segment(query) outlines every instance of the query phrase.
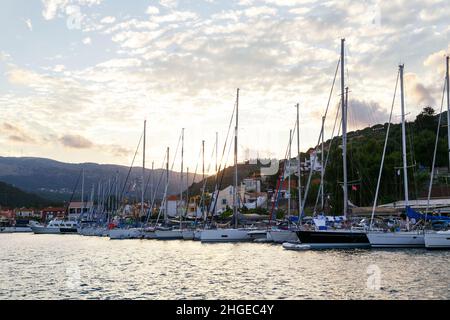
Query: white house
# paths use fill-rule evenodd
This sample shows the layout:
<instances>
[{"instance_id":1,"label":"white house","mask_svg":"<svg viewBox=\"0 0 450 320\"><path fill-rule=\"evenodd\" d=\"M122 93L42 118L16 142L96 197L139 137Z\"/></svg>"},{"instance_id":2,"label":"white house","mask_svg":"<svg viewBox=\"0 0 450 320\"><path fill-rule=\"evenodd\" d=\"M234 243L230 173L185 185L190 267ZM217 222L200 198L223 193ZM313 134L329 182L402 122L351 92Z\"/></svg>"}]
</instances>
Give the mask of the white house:
<instances>
[{"instance_id":1,"label":"white house","mask_svg":"<svg viewBox=\"0 0 450 320\"><path fill-rule=\"evenodd\" d=\"M185 205L185 201L180 201L179 196L175 195L173 195L167 197L167 215L170 217L174 217L179 216L180 213L184 215Z\"/></svg>"},{"instance_id":2,"label":"white house","mask_svg":"<svg viewBox=\"0 0 450 320\"><path fill-rule=\"evenodd\" d=\"M69 220L78 220L82 212L84 214L89 213L93 206L93 202L89 201L87 202L71 202L69 205L68 210L69 214L68 216Z\"/></svg>"},{"instance_id":3,"label":"white house","mask_svg":"<svg viewBox=\"0 0 450 320\"><path fill-rule=\"evenodd\" d=\"M217 199L216 212L219 213L219 214L227 209L227 207L232 208L233 208L233 200L234 186L231 186L231 185L220 191Z\"/></svg>"}]
</instances>

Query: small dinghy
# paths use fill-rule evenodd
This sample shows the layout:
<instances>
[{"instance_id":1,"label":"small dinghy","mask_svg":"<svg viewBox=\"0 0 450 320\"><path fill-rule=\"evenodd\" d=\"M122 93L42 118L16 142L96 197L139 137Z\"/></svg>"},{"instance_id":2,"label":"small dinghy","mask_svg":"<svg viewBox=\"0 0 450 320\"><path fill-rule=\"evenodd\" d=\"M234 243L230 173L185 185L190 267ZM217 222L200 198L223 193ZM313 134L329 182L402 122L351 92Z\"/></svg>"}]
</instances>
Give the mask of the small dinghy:
<instances>
[{"instance_id":1,"label":"small dinghy","mask_svg":"<svg viewBox=\"0 0 450 320\"><path fill-rule=\"evenodd\" d=\"M296 243L290 242L286 242L282 244L283 248L287 250L300 251L302 251L311 249L311 246L306 244Z\"/></svg>"}]
</instances>

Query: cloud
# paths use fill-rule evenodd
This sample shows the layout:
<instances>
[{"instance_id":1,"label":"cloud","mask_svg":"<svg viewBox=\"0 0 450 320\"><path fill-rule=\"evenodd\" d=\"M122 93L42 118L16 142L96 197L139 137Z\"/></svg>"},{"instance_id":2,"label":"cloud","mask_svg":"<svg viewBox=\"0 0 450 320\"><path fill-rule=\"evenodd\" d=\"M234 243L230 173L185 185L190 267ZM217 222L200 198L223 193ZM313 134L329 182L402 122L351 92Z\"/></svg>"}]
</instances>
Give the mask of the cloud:
<instances>
[{"instance_id":1,"label":"cloud","mask_svg":"<svg viewBox=\"0 0 450 320\"><path fill-rule=\"evenodd\" d=\"M174 8L178 6L178 4L177 0L160 0L160 5L165 6L163 7Z\"/></svg>"},{"instance_id":2,"label":"cloud","mask_svg":"<svg viewBox=\"0 0 450 320\"><path fill-rule=\"evenodd\" d=\"M413 108L428 106L436 106L436 100L432 97L431 90L419 81L417 74L411 73L406 73L404 77L405 80L406 96L412 98Z\"/></svg>"},{"instance_id":3,"label":"cloud","mask_svg":"<svg viewBox=\"0 0 450 320\"><path fill-rule=\"evenodd\" d=\"M42 0L42 2L44 7L42 13L43 17L47 20L52 20L56 15L59 10L64 7L68 4L68 0Z\"/></svg>"},{"instance_id":4,"label":"cloud","mask_svg":"<svg viewBox=\"0 0 450 320\"><path fill-rule=\"evenodd\" d=\"M43 7L42 16L43 14L44 19L48 20L52 20L56 17L58 13L64 13L70 16L70 12L65 12L68 6L70 10L83 6L86 6L91 7L91 6L100 4L104 0L41 0Z\"/></svg>"},{"instance_id":5,"label":"cloud","mask_svg":"<svg viewBox=\"0 0 450 320\"><path fill-rule=\"evenodd\" d=\"M78 149L88 149L92 148L94 144L89 140L79 135L72 135L68 134L63 136L59 139L62 144L66 147Z\"/></svg>"},{"instance_id":6,"label":"cloud","mask_svg":"<svg viewBox=\"0 0 450 320\"><path fill-rule=\"evenodd\" d=\"M440 50L429 55L428 56L424 61L424 66L428 67L432 67L436 70L442 75L444 75L446 70L445 59L446 56L450 55L450 43L447 48L442 50Z\"/></svg>"},{"instance_id":7,"label":"cloud","mask_svg":"<svg viewBox=\"0 0 450 320\"><path fill-rule=\"evenodd\" d=\"M146 11L147 14L152 15L159 14L160 10L157 7L153 6L149 6Z\"/></svg>"},{"instance_id":8,"label":"cloud","mask_svg":"<svg viewBox=\"0 0 450 320\"><path fill-rule=\"evenodd\" d=\"M116 20L116 18L112 16L106 16L108 17L104 17L100 22L100 23L105 24L113 24Z\"/></svg>"},{"instance_id":9,"label":"cloud","mask_svg":"<svg viewBox=\"0 0 450 320\"><path fill-rule=\"evenodd\" d=\"M33 31L33 26L31 20L32 19L26 19L25 21L26 25L29 30L29 31Z\"/></svg>"},{"instance_id":10,"label":"cloud","mask_svg":"<svg viewBox=\"0 0 450 320\"><path fill-rule=\"evenodd\" d=\"M5 132L9 141L21 143L32 144L36 143L36 140L31 137L25 130L9 123L4 122L3 126L1 131Z\"/></svg>"},{"instance_id":11,"label":"cloud","mask_svg":"<svg viewBox=\"0 0 450 320\"><path fill-rule=\"evenodd\" d=\"M89 37L87 37L82 40L83 44L88 45L92 44L92 39Z\"/></svg>"},{"instance_id":12,"label":"cloud","mask_svg":"<svg viewBox=\"0 0 450 320\"><path fill-rule=\"evenodd\" d=\"M256 17L262 15L274 15L277 13L277 9L265 6L260 6L262 7L252 7L245 10L245 15L249 17Z\"/></svg>"},{"instance_id":13,"label":"cloud","mask_svg":"<svg viewBox=\"0 0 450 320\"><path fill-rule=\"evenodd\" d=\"M380 123L386 123L389 119L389 113L385 109L381 107L379 103L374 101L367 101L355 99L350 99L348 103L348 120L349 126L353 129L361 128L367 126L374 125Z\"/></svg>"}]
</instances>

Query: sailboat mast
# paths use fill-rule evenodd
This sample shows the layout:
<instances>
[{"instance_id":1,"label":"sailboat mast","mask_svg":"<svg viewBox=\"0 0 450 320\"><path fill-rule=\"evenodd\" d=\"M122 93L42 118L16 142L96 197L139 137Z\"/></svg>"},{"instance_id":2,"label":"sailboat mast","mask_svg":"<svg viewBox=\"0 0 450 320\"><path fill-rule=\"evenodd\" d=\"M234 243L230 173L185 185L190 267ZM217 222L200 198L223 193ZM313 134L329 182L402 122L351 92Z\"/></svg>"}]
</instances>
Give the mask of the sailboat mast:
<instances>
[{"instance_id":1,"label":"sailboat mast","mask_svg":"<svg viewBox=\"0 0 450 320\"><path fill-rule=\"evenodd\" d=\"M321 144L322 142L321 155L321 186L322 184L321 191L321 209L323 212L324 208L324 173L325 167L324 169L325 164L324 157L324 140L325 120L325 116L323 116L322 119L322 131L321 135L322 139Z\"/></svg>"},{"instance_id":2,"label":"sailboat mast","mask_svg":"<svg viewBox=\"0 0 450 320\"><path fill-rule=\"evenodd\" d=\"M183 179L184 153L184 133L185 129L183 127L182 132L182 141L181 160L181 165L180 192L180 209L182 209L183 193ZM180 227L180 231L182 228L182 210L179 211L180 217L179 216Z\"/></svg>"},{"instance_id":3,"label":"sailboat mast","mask_svg":"<svg viewBox=\"0 0 450 320\"><path fill-rule=\"evenodd\" d=\"M346 217L348 212L348 195L347 164L347 108L345 96L345 39L341 39L341 96L342 118L342 143L343 171L343 212L344 216Z\"/></svg>"},{"instance_id":4,"label":"sailboat mast","mask_svg":"<svg viewBox=\"0 0 450 320\"><path fill-rule=\"evenodd\" d=\"M239 88L237 89L236 110L236 115L235 136L235 142L234 155L235 177L235 183L233 197L234 206L234 210L233 214L235 219L235 228L239 227L238 226L238 216L237 218L238 210L237 195L238 175L238 169L237 165L238 159L238 127L239 121L238 123L239 117L238 118L239 112Z\"/></svg>"},{"instance_id":5,"label":"sailboat mast","mask_svg":"<svg viewBox=\"0 0 450 320\"><path fill-rule=\"evenodd\" d=\"M217 175L218 167L218 132L216 132L216 141L215 145L216 143L215 158L216 158L215 161L215 170Z\"/></svg>"},{"instance_id":6,"label":"sailboat mast","mask_svg":"<svg viewBox=\"0 0 450 320\"><path fill-rule=\"evenodd\" d=\"M81 220L84 214L84 182L85 176L84 178L85 170L83 167L82 172L82 178L81 195L81 205L80 218Z\"/></svg>"},{"instance_id":7,"label":"sailboat mast","mask_svg":"<svg viewBox=\"0 0 450 320\"><path fill-rule=\"evenodd\" d=\"M447 122L448 146L449 165L448 167L449 173L450 171L450 94L449 65L450 56L447 56L446 59L446 78L447 98Z\"/></svg>"},{"instance_id":8,"label":"sailboat mast","mask_svg":"<svg viewBox=\"0 0 450 320\"><path fill-rule=\"evenodd\" d=\"M402 131L402 152L404 180L405 205L405 207L408 207L409 203L408 180L407 166L406 133L405 112L404 89L404 65L400 65L400 76L401 98L401 109Z\"/></svg>"},{"instance_id":9,"label":"sailboat mast","mask_svg":"<svg viewBox=\"0 0 450 320\"><path fill-rule=\"evenodd\" d=\"M218 170L218 147L219 149L218 142L218 132L216 132L216 162L215 167L216 177L216 181L219 173ZM214 215L216 215L217 211L217 205L214 205ZM215 195L216 199L218 196L218 190Z\"/></svg>"},{"instance_id":10,"label":"sailboat mast","mask_svg":"<svg viewBox=\"0 0 450 320\"><path fill-rule=\"evenodd\" d=\"M143 144L143 159L142 172L141 197L141 211L140 216L142 217L144 214L144 204L145 180L145 168L146 144L146 123L147 121L145 119L144 124Z\"/></svg>"},{"instance_id":11,"label":"sailboat mast","mask_svg":"<svg viewBox=\"0 0 450 320\"><path fill-rule=\"evenodd\" d=\"M291 128L289 135L289 153L288 158L289 156L288 163L289 170L288 173L288 196L289 194L288 201L288 217L290 217L291 209L291 174L290 176L291 170L291 156L292 138L292 130Z\"/></svg>"},{"instance_id":12,"label":"sailboat mast","mask_svg":"<svg viewBox=\"0 0 450 320\"><path fill-rule=\"evenodd\" d=\"M301 224L302 216L302 203L301 182L301 169L300 148L300 144L299 115L299 104L298 102L296 106L297 112L297 152L298 150L297 158L297 162L298 182L298 204L299 224Z\"/></svg>"},{"instance_id":13,"label":"sailboat mast","mask_svg":"<svg viewBox=\"0 0 450 320\"><path fill-rule=\"evenodd\" d=\"M170 149L168 146L167 150L167 154L166 171L166 190L167 190L169 183L169 163ZM168 206L167 195L167 191L163 200L165 206L164 211L164 216L165 222L167 225L168 221Z\"/></svg>"},{"instance_id":14,"label":"sailboat mast","mask_svg":"<svg viewBox=\"0 0 450 320\"><path fill-rule=\"evenodd\" d=\"M205 222L207 220L207 216L205 210L204 196L205 192L204 188L206 187L205 180L205 140L202 140L202 180L203 186L201 204L200 202L202 214L203 217Z\"/></svg>"}]
</instances>

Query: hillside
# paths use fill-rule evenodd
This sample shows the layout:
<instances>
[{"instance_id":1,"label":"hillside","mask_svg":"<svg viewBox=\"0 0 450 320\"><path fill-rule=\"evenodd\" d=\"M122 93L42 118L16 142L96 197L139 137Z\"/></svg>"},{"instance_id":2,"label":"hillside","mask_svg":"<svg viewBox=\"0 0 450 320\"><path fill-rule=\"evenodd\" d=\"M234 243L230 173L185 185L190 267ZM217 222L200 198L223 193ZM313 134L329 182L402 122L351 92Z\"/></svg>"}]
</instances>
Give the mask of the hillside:
<instances>
[{"instance_id":1,"label":"hillside","mask_svg":"<svg viewBox=\"0 0 450 320\"><path fill-rule=\"evenodd\" d=\"M224 169L218 173L220 188L223 189L230 185L234 185L235 173L234 165ZM259 175L260 171L259 172L260 165L250 164L238 164L238 180L240 184L243 179L254 175ZM192 185L189 189L190 195L199 195L203 187L204 181L200 181ZM211 192L215 190L216 180L216 176L211 176L206 178L206 190Z\"/></svg>"},{"instance_id":2,"label":"hillside","mask_svg":"<svg viewBox=\"0 0 450 320\"><path fill-rule=\"evenodd\" d=\"M47 206L52 205L51 201L42 198L34 194L25 192L18 188L12 186L3 182L0 182L0 206L8 208L33 207L40 208Z\"/></svg>"},{"instance_id":3,"label":"hillside","mask_svg":"<svg viewBox=\"0 0 450 320\"><path fill-rule=\"evenodd\" d=\"M0 180L26 191L34 193L42 197L55 201L65 201L69 200L82 170L84 167L85 175L85 188L86 194L90 194L93 185L97 186L99 180L106 184L109 179L114 180L117 174L122 187L128 173L130 167L115 165L88 163L80 164L74 164L64 163L48 159L38 158L22 158L0 157ZM137 196L140 191L140 181L142 172L141 168L136 167L132 169L126 189L127 191L132 184L136 184L135 193L131 192L131 196ZM178 192L180 178L180 174L176 172L171 172L169 187L169 194ZM157 182L163 170L159 169L154 171L153 176ZM75 197L81 194L81 187L79 182ZM161 185L158 191L158 197L162 196L164 189ZM146 177L149 177L151 170L146 170ZM190 174L190 180L194 177Z\"/></svg>"},{"instance_id":4,"label":"hillside","mask_svg":"<svg viewBox=\"0 0 450 320\"><path fill-rule=\"evenodd\" d=\"M377 125L348 133L348 178L350 182L349 191L349 200L357 206L369 206L373 203L387 128L388 124ZM414 199L426 197L429 183L430 169L432 164L436 133L439 116L435 114L434 108L427 107L412 121L406 123L409 198ZM390 131L380 189L379 204L395 201L404 198L403 185L401 124L393 124ZM325 190L330 198L331 212L339 212L342 207L342 187L338 181L342 181L342 151L339 146L341 142L341 137L335 139L330 151L330 159L325 178ZM443 171L447 174L448 161L447 140L447 115L445 111L442 115L436 162L436 167L444 167ZM449 190L445 177L435 179L432 195L443 196L437 190ZM315 199L316 185L309 200ZM326 141L326 149L329 149L330 141Z\"/></svg>"},{"instance_id":5,"label":"hillside","mask_svg":"<svg viewBox=\"0 0 450 320\"><path fill-rule=\"evenodd\" d=\"M358 206L371 206L373 203L388 123L376 125L348 133L348 151L347 156L349 189L349 201ZM427 194L439 115L431 108L427 106L414 120L406 124L407 140L407 150L409 192L410 199L426 198ZM401 124L392 124L390 131L380 189L378 204L386 203L404 199L403 185ZM325 180L326 210L332 214L342 214L342 161L341 136L325 142L325 156L330 152L329 164L326 169ZM450 197L449 175L447 170L448 164L447 141L447 115L445 111L442 115L436 163L438 174L432 189L432 197ZM320 174L315 172L307 201L307 207L312 207L315 203L320 182ZM259 167L255 165L239 164L238 169L239 183L243 179L259 173ZM222 189L234 183L234 167L227 167L223 173ZM267 176L262 185L263 190L275 188L278 175ZM199 182L191 187L190 194L199 194L203 183ZM214 190L215 177L208 177L206 187L208 191ZM302 172L302 186L305 187L309 172ZM292 193L293 198L297 198L297 193L294 189ZM306 154L301 153L302 161L306 158ZM279 164L281 170L283 161Z\"/></svg>"}]
</instances>

